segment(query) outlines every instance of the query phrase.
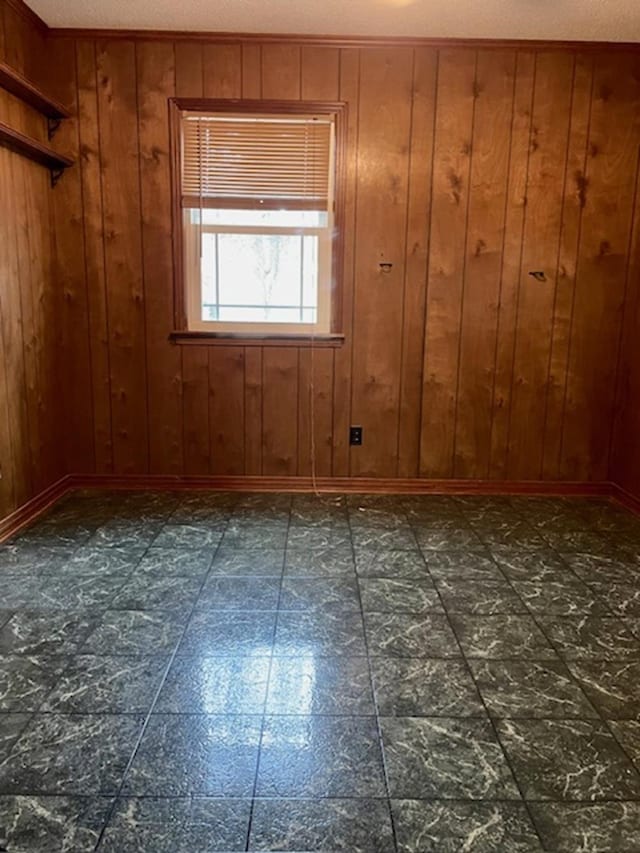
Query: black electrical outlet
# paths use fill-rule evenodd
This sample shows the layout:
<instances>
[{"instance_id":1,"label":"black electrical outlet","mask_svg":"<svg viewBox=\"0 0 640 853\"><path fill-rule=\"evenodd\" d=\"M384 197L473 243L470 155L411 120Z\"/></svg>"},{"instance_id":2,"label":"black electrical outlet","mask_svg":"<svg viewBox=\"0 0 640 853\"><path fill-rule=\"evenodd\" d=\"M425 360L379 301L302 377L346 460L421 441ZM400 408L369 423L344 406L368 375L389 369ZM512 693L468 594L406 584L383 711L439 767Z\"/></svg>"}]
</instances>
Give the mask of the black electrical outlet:
<instances>
[{"instance_id":1,"label":"black electrical outlet","mask_svg":"<svg viewBox=\"0 0 640 853\"><path fill-rule=\"evenodd\" d=\"M363 441L363 428L360 426L351 426L350 429L350 438L349 436L350 445L354 446L358 446L362 445Z\"/></svg>"}]
</instances>

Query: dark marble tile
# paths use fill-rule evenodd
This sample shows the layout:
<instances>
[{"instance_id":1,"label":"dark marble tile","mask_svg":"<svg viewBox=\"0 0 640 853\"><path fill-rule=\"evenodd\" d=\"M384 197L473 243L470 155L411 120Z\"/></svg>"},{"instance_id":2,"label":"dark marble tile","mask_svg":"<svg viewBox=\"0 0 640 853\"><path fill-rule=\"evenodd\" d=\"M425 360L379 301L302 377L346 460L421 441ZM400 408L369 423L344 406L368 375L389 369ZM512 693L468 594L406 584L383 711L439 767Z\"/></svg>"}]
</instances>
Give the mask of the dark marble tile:
<instances>
[{"instance_id":1,"label":"dark marble tile","mask_svg":"<svg viewBox=\"0 0 640 853\"><path fill-rule=\"evenodd\" d=\"M5 624L10 620L13 615L14 611L7 609L0 609L0 628L4 627Z\"/></svg>"},{"instance_id":2,"label":"dark marble tile","mask_svg":"<svg viewBox=\"0 0 640 853\"><path fill-rule=\"evenodd\" d=\"M569 668L585 693L604 718L609 719L640 719L640 662L581 660L568 662Z\"/></svg>"},{"instance_id":3,"label":"dark marble tile","mask_svg":"<svg viewBox=\"0 0 640 853\"><path fill-rule=\"evenodd\" d=\"M154 548L187 549L200 550L206 548L213 550L219 544L226 526L226 522L216 526L210 523L190 524L167 524L159 531L152 544Z\"/></svg>"},{"instance_id":4,"label":"dark marble tile","mask_svg":"<svg viewBox=\"0 0 640 853\"><path fill-rule=\"evenodd\" d=\"M508 756L526 800L560 800L569 801L622 800L640 798L640 777L604 723L581 720L499 720L496 724L500 739Z\"/></svg>"},{"instance_id":5,"label":"dark marble tile","mask_svg":"<svg viewBox=\"0 0 640 853\"><path fill-rule=\"evenodd\" d=\"M14 614L0 631L0 654L14 654L50 656L77 652L96 623L96 617L81 612L33 611L22 611Z\"/></svg>"},{"instance_id":6,"label":"dark marble tile","mask_svg":"<svg viewBox=\"0 0 640 853\"><path fill-rule=\"evenodd\" d=\"M594 530L552 530L546 529L540 532L549 545L561 554L573 554L578 553L596 555L609 555L612 549L611 544Z\"/></svg>"},{"instance_id":7,"label":"dark marble tile","mask_svg":"<svg viewBox=\"0 0 640 853\"><path fill-rule=\"evenodd\" d=\"M475 532L470 528L458 527L454 529L445 529L414 527L415 536L419 546L424 551L485 551L484 544Z\"/></svg>"},{"instance_id":8,"label":"dark marble tile","mask_svg":"<svg viewBox=\"0 0 640 853\"><path fill-rule=\"evenodd\" d=\"M256 714L261 714L264 710L269 672L269 657L207 657L199 656L191 658L175 657L154 708L155 713Z\"/></svg>"},{"instance_id":9,"label":"dark marble tile","mask_svg":"<svg viewBox=\"0 0 640 853\"><path fill-rule=\"evenodd\" d=\"M337 577L331 578L320 577L312 578L292 577L286 576L283 581L280 602L280 609L291 611L306 611L310 610L321 611L327 610L336 611L360 611L360 601L356 577L344 578Z\"/></svg>"},{"instance_id":10,"label":"dark marble tile","mask_svg":"<svg viewBox=\"0 0 640 853\"><path fill-rule=\"evenodd\" d=\"M239 526L230 523L225 532L221 542L221 547L228 548L271 550L280 550L285 548L287 540L287 526L253 526L249 527Z\"/></svg>"},{"instance_id":11,"label":"dark marble tile","mask_svg":"<svg viewBox=\"0 0 640 853\"><path fill-rule=\"evenodd\" d=\"M131 715L69 715L44 713L35 715L21 734L9 757L0 762L0 792L7 794L112 794L116 793L142 727L143 717Z\"/></svg>"},{"instance_id":12,"label":"dark marble tile","mask_svg":"<svg viewBox=\"0 0 640 853\"><path fill-rule=\"evenodd\" d=\"M145 553L145 546L135 548L123 548L94 545L78 547L65 563L47 571L48 576L54 573L59 577L66 576L75 579L81 576L129 576L140 564L142 558Z\"/></svg>"},{"instance_id":13,"label":"dark marble tile","mask_svg":"<svg viewBox=\"0 0 640 853\"><path fill-rule=\"evenodd\" d=\"M397 528L358 528L352 529L352 539L354 548L375 552L393 550L418 551L418 546L413 529L408 525Z\"/></svg>"},{"instance_id":14,"label":"dark marble tile","mask_svg":"<svg viewBox=\"0 0 640 853\"><path fill-rule=\"evenodd\" d=\"M566 562L575 574L588 584L594 583L617 584L640 584L640 576L636 567L632 566L626 561L613 556L584 554L565 555Z\"/></svg>"},{"instance_id":15,"label":"dark marble tile","mask_svg":"<svg viewBox=\"0 0 640 853\"><path fill-rule=\"evenodd\" d=\"M507 659L556 659L557 655L535 622L531 617L522 615L478 616L463 614L452 614L451 619L456 634L465 655L470 658Z\"/></svg>"},{"instance_id":16,"label":"dark marble tile","mask_svg":"<svg viewBox=\"0 0 640 853\"><path fill-rule=\"evenodd\" d=\"M93 656L82 654L75 656L40 709L58 713L127 713L146 714L151 707L167 665L166 656L139 658Z\"/></svg>"},{"instance_id":17,"label":"dark marble tile","mask_svg":"<svg viewBox=\"0 0 640 853\"><path fill-rule=\"evenodd\" d=\"M178 548L158 548L152 547L147 550L137 566L136 573L152 577L163 577L176 575L182 577L203 578L211 564L213 556L212 549L206 548L198 550Z\"/></svg>"},{"instance_id":18,"label":"dark marble tile","mask_svg":"<svg viewBox=\"0 0 640 853\"><path fill-rule=\"evenodd\" d=\"M201 579L197 577L172 575L160 576L151 576L146 574L138 573L123 585L111 603L111 609L116 610L120 609L129 611L138 610L190 610L193 606L199 593L201 585Z\"/></svg>"},{"instance_id":19,"label":"dark marble tile","mask_svg":"<svg viewBox=\"0 0 640 853\"><path fill-rule=\"evenodd\" d=\"M310 552L323 551L329 548L336 549L351 548L351 535L348 525L343 524L339 526L321 527L317 526L305 527L297 526L289 528L287 539L287 549L304 550Z\"/></svg>"},{"instance_id":20,"label":"dark marble tile","mask_svg":"<svg viewBox=\"0 0 640 853\"><path fill-rule=\"evenodd\" d=\"M383 744L390 794L394 798L480 799L520 800L518 790L489 720L472 719L381 717Z\"/></svg>"},{"instance_id":21,"label":"dark marble tile","mask_svg":"<svg viewBox=\"0 0 640 853\"><path fill-rule=\"evenodd\" d=\"M527 612L527 608L506 581L499 583L492 581L461 579L442 579L437 581L437 588L446 609L452 613L469 613L481 615L504 614L519 614Z\"/></svg>"},{"instance_id":22,"label":"dark marble tile","mask_svg":"<svg viewBox=\"0 0 640 853\"><path fill-rule=\"evenodd\" d=\"M245 851L252 803L249 799L177 798L144 798L123 798L119 800L98 849L99 853L183 853L212 853L216 851Z\"/></svg>"},{"instance_id":23,"label":"dark marble tile","mask_svg":"<svg viewBox=\"0 0 640 853\"><path fill-rule=\"evenodd\" d=\"M2 713L0 716L0 761L3 761L9 754L13 746L31 718L29 713Z\"/></svg>"},{"instance_id":24,"label":"dark marble tile","mask_svg":"<svg viewBox=\"0 0 640 853\"><path fill-rule=\"evenodd\" d=\"M259 716L171 715L158 714L151 717L131 767L125 779L122 793L127 796L179 796L193 794L221 797L246 797L252 794L257 763L261 726Z\"/></svg>"},{"instance_id":25,"label":"dark marble tile","mask_svg":"<svg viewBox=\"0 0 640 853\"><path fill-rule=\"evenodd\" d=\"M638 840L640 836L640 802L608 802L595 805L585 804L530 802L528 806L546 849L558 853L634 853L639 849Z\"/></svg>"},{"instance_id":26,"label":"dark marble tile","mask_svg":"<svg viewBox=\"0 0 640 853\"><path fill-rule=\"evenodd\" d=\"M509 580L543 584L556 582L561 583L565 582L572 583L578 581L577 577L562 558L555 552L547 548L542 548L531 551L503 547L497 548L493 547L491 551L493 557L502 572Z\"/></svg>"},{"instance_id":27,"label":"dark marble tile","mask_svg":"<svg viewBox=\"0 0 640 853\"><path fill-rule=\"evenodd\" d=\"M51 576L43 580L41 591L38 601L38 607L44 609L52 609L68 611L76 609L102 609L107 608L117 595L119 590L126 584L129 574L112 574L94 576L82 575L71 578L70 576Z\"/></svg>"},{"instance_id":28,"label":"dark marble tile","mask_svg":"<svg viewBox=\"0 0 640 853\"><path fill-rule=\"evenodd\" d=\"M601 603L602 609L608 608L615 616L640 618L640 577L634 584L626 583L594 582L590 583L590 587Z\"/></svg>"},{"instance_id":29,"label":"dark marble tile","mask_svg":"<svg viewBox=\"0 0 640 853\"><path fill-rule=\"evenodd\" d=\"M536 853L543 849L523 803L504 802L431 802L423 800L392 800L392 809L399 853L484 853Z\"/></svg>"},{"instance_id":30,"label":"dark marble tile","mask_svg":"<svg viewBox=\"0 0 640 853\"><path fill-rule=\"evenodd\" d=\"M286 716L272 716L265 719L256 791L257 797L385 797L385 788L377 725L374 717Z\"/></svg>"},{"instance_id":31,"label":"dark marble tile","mask_svg":"<svg viewBox=\"0 0 640 853\"><path fill-rule=\"evenodd\" d=\"M461 654L446 616L438 614L365 613L365 626L369 653L374 656L397 657L456 657Z\"/></svg>"},{"instance_id":32,"label":"dark marble tile","mask_svg":"<svg viewBox=\"0 0 640 853\"><path fill-rule=\"evenodd\" d=\"M3 572L2 577L2 603L7 608L18 610L27 608L52 609L50 601L46 600L43 595L43 587L44 581L42 577L32 572L23 571L11 573Z\"/></svg>"},{"instance_id":33,"label":"dark marble tile","mask_svg":"<svg viewBox=\"0 0 640 853\"><path fill-rule=\"evenodd\" d=\"M161 655L171 653L175 648L183 632L186 619L186 615L177 612L159 611L134 611L113 610L104 612L82 648L82 653L111 656L115 655L129 656L155 654Z\"/></svg>"},{"instance_id":34,"label":"dark marble tile","mask_svg":"<svg viewBox=\"0 0 640 853\"><path fill-rule=\"evenodd\" d=\"M199 656L248 656L261 657L268 656L272 649L276 619L276 611L224 611L202 610L194 613L190 620L183 638L178 649L178 655Z\"/></svg>"},{"instance_id":35,"label":"dark marble tile","mask_svg":"<svg viewBox=\"0 0 640 853\"><path fill-rule=\"evenodd\" d=\"M563 663L556 661L510 661L470 660L469 665L491 716L517 718L552 717L568 718L572 717L593 718L599 716L574 681Z\"/></svg>"},{"instance_id":36,"label":"dark marble tile","mask_svg":"<svg viewBox=\"0 0 640 853\"><path fill-rule=\"evenodd\" d=\"M252 851L324 851L348 851L352 853L395 853L395 848L388 804L385 799L352 799L255 800L253 809L250 840L248 849Z\"/></svg>"},{"instance_id":37,"label":"dark marble tile","mask_svg":"<svg viewBox=\"0 0 640 853\"><path fill-rule=\"evenodd\" d=\"M2 658L0 666L0 711L36 711L57 682L71 659L67 657L39 657L28 655L9 655Z\"/></svg>"},{"instance_id":38,"label":"dark marble tile","mask_svg":"<svg viewBox=\"0 0 640 853\"><path fill-rule=\"evenodd\" d=\"M371 664L376 700L379 714L386 716L447 716L451 717L486 716L476 687L465 663L461 660L418 659L404 658L379 658L373 657Z\"/></svg>"},{"instance_id":39,"label":"dark marble tile","mask_svg":"<svg viewBox=\"0 0 640 853\"><path fill-rule=\"evenodd\" d=\"M614 735L626 753L634 763L636 767L640 770L640 721L636 720L621 720L608 722Z\"/></svg>"},{"instance_id":40,"label":"dark marble tile","mask_svg":"<svg viewBox=\"0 0 640 853\"><path fill-rule=\"evenodd\" d=\"M0 847L12 853L84 853L94 850L113 800L107 797L18 796L0 796Z\"/></svg>"},{"instance_id":41,"label":"dark marble tile","mask_svg":"<svg viewBox=\"0 0 640 853\"><path fill-rule=\"evenodd\" d=\"M235 611L240 610L277 610L280 596L281 577L241 577L212 575L208 577L197 603L198 609L221 610Z\"/></svg>"},{"instance_id":42,"label":"dark marble tile","mask_svg":"<svg viewBox=\"0 0 640 853\"><path fill-rule=\"evenodd\" d=\"M546 616L539 618L540 625L562 656L569 659L614 660L640 660L640 641L632 632L624 620L614 618L585 616L579 617L558 617Z\"/></svg>"},{"instance_id":43,"label":"dark marble tile","mask_svg":"<svg viewBox=\"0 0 640 853\"><path fill-rule=\"evenodd\" d=\"M324 657L313 654L303 654L298 657L273 657L271 668L267 706L267 714L322 714L373 715L374 709L368 661L366 657Z\"/></svg>"},{"instance_id":44,"label":"dark marble tile","mask_svg":"<svg viewBox=\"0 0 640 853\"><path fill-rule=\"evenodd\" d=\"M211 575L232 576L256 576L281 577L283 570L285 553L283 549L238 550L225 548L220 548L215 555L211 567Z\"/></svg>"},{"instance_id":45,"label":"dark marble tile","mask_svg":"<svg viewBox=\"0 0 640 853\"><path fill-rule=\"evenodd\" d=\"M537 530L525 521L510 519L508 523L501 525L491 524L480 526L474 528L482 540L489 548L507 546L529 550L534 550L545 547L546 543Z\"/></svg>"},{"instance_id":46,"label":"dark marble tile","mask_svg":"<svg viewBox=\"0 0 640 853\"><path fill-rule=\"evenodd\" d=\"M534 615L557 615L566 616L587 614L598 615L610 615L608 608L593 592L587 585L577 580L573 581L558 581L546 579L542 581L512 581L513 587L523 601Z\"/></svg>"},{"instance_id":47,"label":"dark marble tile","mask_svg":"<svg viewBox=\"0 0 640 853\"><path fill-rule=\"evenodd\" d=\"M344 577L349 578L353 576L355 569L353 551L351 547L317 549L313 551L303 549L297 550L289 548L286 554L284 570L286 576L294 577Z\"/></svg>"},{"instance_id":48,"label":"dark marble tile","mask_svg":"<svg viewBox=\"0 0 640 853\"><path fill-rule=\"evenodd\" d=\"M181 500L168 519L170 524L188 524L192 523L205 524L211 524L214 528L218 528L226 523L231 516L233 508L229 502L216 503L211 501L211 496L205 494L200 496L190 496L186 499Z\"/></svg>"},{"instance_id":49,"label":"dark marble tile","mask_svg":"<svg viewBox=\"0 0 640 853\"><path fill-rule=\"evenodd\" d=\"M442 604L432 581L427 578L384 578L360 577L359 582L360 592L363 610L370 612L397 612L416 613L443 612Z\"/></svg>"},{"instance_id":50,"label":"dark marble tile","mask_svg":"<svg viewBox=\"0 0 640 853\"><path fill-rule=\"evenodd\" d=\"M453 580L482 581L500 583L504 583L505 578L495 562L486 554L458 552L436 552L428 555L428 565L430 574L436 581Z\"/></svg>"},{"instance_id":51,"label":"dark marble tile","mask_svg":"<svg viewBox=\"0 0 640 853\"><path fill-rule=\"evenodd\" d=\"M278 615L274 652L278 656L306 656L312 654L334 656L346 655L360 656L365 654L364 633L361 614L354 612L336 612L327 610L322 612L312 611L296 612L280 611Z\"/></svg>"},{"instance_id":52,"label":"dark marble tile","mask_svg":"<svg viewBox=\"0 0 640 853\"><path fill-rule=\"evenodd\" d=\"M90 546L115 547L124 549L131 548L136 549L148 547L157 536L161 527L159 522L150 523L139 520L130 521L118 519L113 519L97 529L95 533L86 544Z\"/></svg>"},{"instance_id":53,"label":"dark marble tile","mask_svg":"<svg viewBox=\"0 0 640 853\"><path fill-rule=\"evenodd\" d=\"M67 544L62 545L42 544L21 544L19 540L0 545L0 566L9 571L26 569L27 570L44 570L56 566L63 565L73 553L75 546Z\"/></svg>"},{"instance_id":54,"label":"dark marble tile","mask_svg":"<svg viewBox=\"0 0 640 853\"><path fill-rule=\"evenodd\" d=\"M422 579L430 579L429 571L424 557L420 551L409 551L386 549L371 549L357 548L356 553L356 570L359 577L409 578Z\"/></svg>"}]
</instances>

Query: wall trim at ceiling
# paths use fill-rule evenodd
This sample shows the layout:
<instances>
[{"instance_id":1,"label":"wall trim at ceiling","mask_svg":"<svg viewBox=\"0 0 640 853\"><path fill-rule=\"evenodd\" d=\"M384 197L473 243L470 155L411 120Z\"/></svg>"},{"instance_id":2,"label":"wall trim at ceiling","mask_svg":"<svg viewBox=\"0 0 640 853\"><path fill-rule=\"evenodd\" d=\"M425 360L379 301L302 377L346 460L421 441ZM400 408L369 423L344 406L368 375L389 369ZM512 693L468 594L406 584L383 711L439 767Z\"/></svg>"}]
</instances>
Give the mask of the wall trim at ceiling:
<instances>
[{"instance_id":1,"label":"wall trim at ceiling","mask_svg":"<svg viewBox=\"0 0 640 853\"><path fill-rule=\"evenodd\" d=\"M7 6L11 8L39 30L42 34L46 35L50 32L50 28L42 18L22 0L5 0Z\"/></svg>"},{"instance_id":2,"label":"wall trim at ceiling","mask_svg":"<svg viewBox=\"0 0 640 853\"><path fill-rule=\"evenodd\" d=\"M277 34L271 33L254 33L129 29L48 28L49 35L53 37L114 40L175 41L202 41L228 43L292 43L313 46L322 46L338 48L413 47L454 48L540 50L610 51L640 52L640 43L621 42L496 39L362 36L352 35Z\"/></svg>"}]
</instances>

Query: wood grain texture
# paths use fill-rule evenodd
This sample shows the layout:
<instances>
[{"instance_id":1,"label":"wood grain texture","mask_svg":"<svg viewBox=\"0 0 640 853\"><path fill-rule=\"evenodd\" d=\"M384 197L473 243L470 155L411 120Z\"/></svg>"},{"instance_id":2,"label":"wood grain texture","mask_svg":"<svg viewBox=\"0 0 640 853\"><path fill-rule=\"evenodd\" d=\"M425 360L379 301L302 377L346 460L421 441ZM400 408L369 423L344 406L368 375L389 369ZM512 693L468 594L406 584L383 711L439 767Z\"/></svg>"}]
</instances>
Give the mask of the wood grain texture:
<instances>
[{"instance_id":1,"label":"wood grain texture","mask_svg":"<svg viewBox=\"0 0 640 853\"><path fill-rule=\"evenodd\" d=\"M467 241L467 230L474 115L477 96L477 55L474 50L442 51L439 56L430 231L430 248L428 264L427 309L424 352L420 465L421 477L452 477L461 325Z\"/></svg>"},{"instance_id":2,"label":"wood grain texture","mask_svg":"<svg viewBox=\"0 0 640 853\"><path fill-rule=\"evenodd\" d=\"M66 463L61 447L61 371L65 368L56 339L60 305L56 288L51 224L53 197L47 172L41 167L2 147L0 151L0 517L8 515L35 497L60 477ZM0 59L38 85L43 85L44 51L43 33L13 5L0 0ZM44 117L27 105L0 89L0 120L43 143L47 139ZM87 394L75 404L81 412ZM79 442L92 441L91 431Z\"/></svg>"},{"instance_id":3,"label":"wood grain texture","mask_svg":"<svg viewBox=\"0 0 640 853\"><path fill-rule=\"evenodd\" d=\"M48 82L42 79L43 40L0 0L0 59L11 62L70 108L74 117L54 141L57 150L80 161L54 192L45 186L46 174L0 149L0 343L2 347L0 437L0 515L10 511L65 471L104 475L176 477L311 477L313 436L316 476L402 482L452 478L453 482L547 481L616 480L640 494L638 327L638 165L640 86L639 56L626 51L546 49L540 46L379 45L365 48L272 39L49 38L59 73ZM172 96L344 100L348 111L341 316L345 342L338 348L178 345L168 340L173 322L171 215L166 98ZM45 139L43 119L0 92L0 116ZM55 211L57 259L53 266L47 211ZM363 447L348 447L349 425L364 426ZM547 282L537 283L526 273L544 269ZM387 275L379 270L381 260L394 264Z\"/></svg>"}]
</instances>

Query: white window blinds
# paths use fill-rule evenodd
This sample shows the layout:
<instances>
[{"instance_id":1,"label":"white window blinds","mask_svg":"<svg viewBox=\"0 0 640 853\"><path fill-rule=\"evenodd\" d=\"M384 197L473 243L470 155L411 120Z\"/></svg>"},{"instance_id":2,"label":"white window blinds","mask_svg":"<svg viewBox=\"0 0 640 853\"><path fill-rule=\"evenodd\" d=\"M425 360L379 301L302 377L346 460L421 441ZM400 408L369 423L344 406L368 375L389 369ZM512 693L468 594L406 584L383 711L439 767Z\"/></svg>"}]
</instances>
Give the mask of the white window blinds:
<instances>
[{"instance_id":1,"label":"white window blinds","mask_svg":"<svg viewBox=\"0 0 640 853\"><path fill-rule=\"evenodd\" d=\"M331 186L330 175L334 121L332 116L284 116L198 113L182 112L182 207L269 209L328 210Z\"/></svg>"}]
</instances>

